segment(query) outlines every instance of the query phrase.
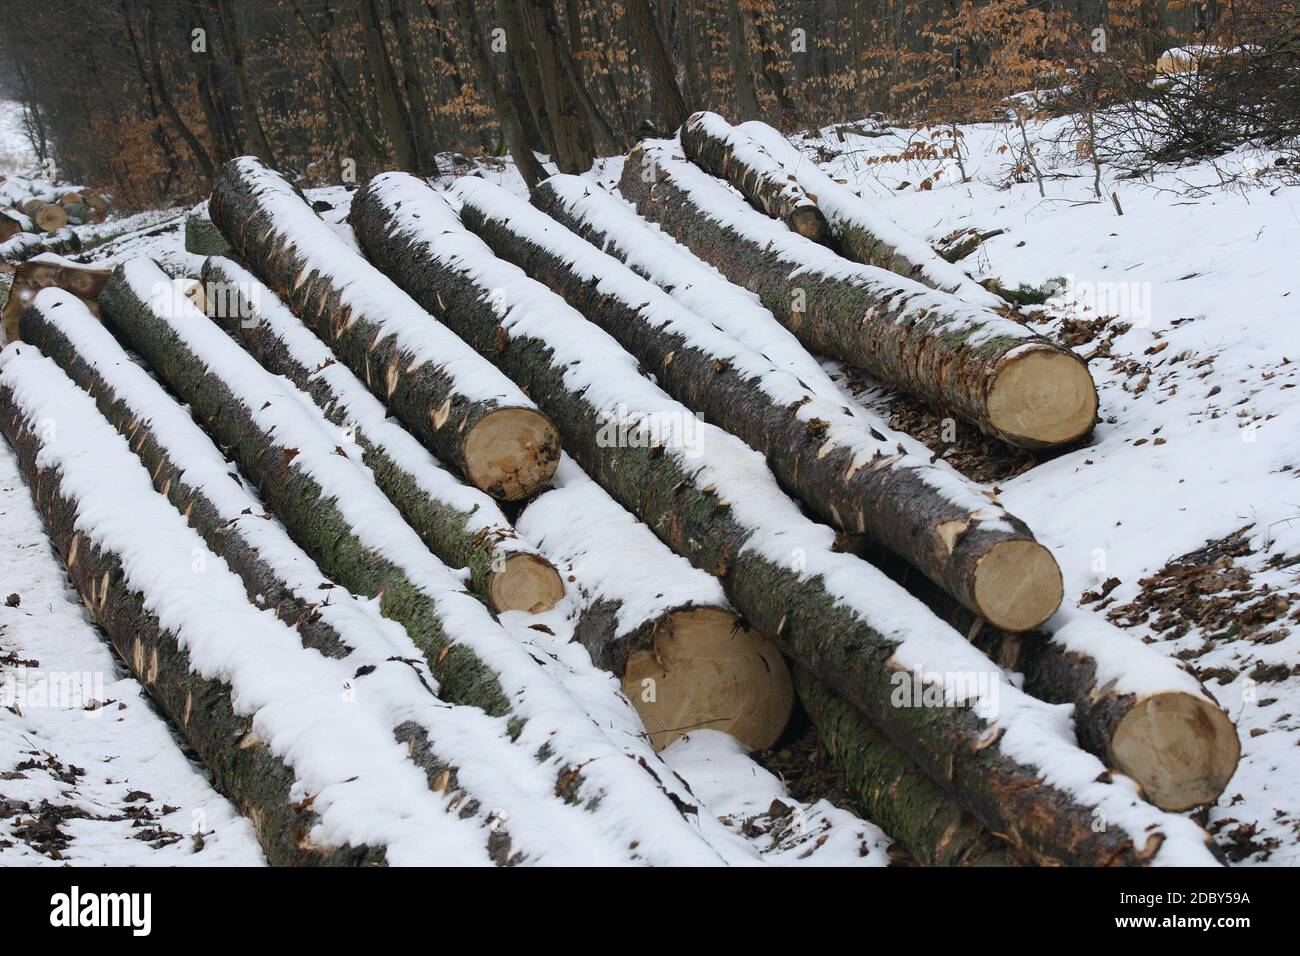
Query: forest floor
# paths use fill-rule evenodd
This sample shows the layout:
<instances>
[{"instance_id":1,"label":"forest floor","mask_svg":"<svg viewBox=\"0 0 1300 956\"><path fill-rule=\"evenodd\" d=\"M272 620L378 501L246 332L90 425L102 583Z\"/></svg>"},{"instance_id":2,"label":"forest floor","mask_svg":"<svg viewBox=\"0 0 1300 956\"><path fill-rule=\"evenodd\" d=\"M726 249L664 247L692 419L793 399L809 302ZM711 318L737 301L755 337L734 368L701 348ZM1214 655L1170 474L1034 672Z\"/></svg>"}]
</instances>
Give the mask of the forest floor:
<instances>
[{"instance_id":1,"label":"forest floor","mask_svg":"<svg viewBox=\"0 0 1300 956\"><path fill-rule=\"evenodd\" d=\"M935 412L827 361L846 394L930 446L939 459L987 486L1053 550L1065 577L1066 598L1191 666L1237 724L1242 744L1240 768L1217 804L1196 814L1233 863L1287 866L1300 862L1300 492L1295 476L1300 356L1300 187L1280 183L1266 158L1246 152L1154 171L1139 180L1103 174L1104 200L1095 199L1091 164L1051 145L1060 128L1050 122L1033 130L1043 183L1014 170L1014 145L1003 125L962 126L962 173L956 159L914 159L932 132L854 125L794 139L806 155L942 251L975 234L990 235L957 265L1020 300L1020 319L1087 356L1100 393L1100 423L1081 445L1045 456L1011 450L968 430L946 435ZM247 863L262 858L248 823L217 793L90 624L49 546L7 446L0 443L0 602L0 671L0 863ZM876 827L855 817L805 718L798 714L785 738L769 752L746 756L731 739L712 732L691 734L663 754L709 810L773 862L806 860L819 833L815 863L890 863L889 840ZM99 240L82 258L106 264L147 253L175 272L193 271L200 260L183 252L180 209L155 211L94 227ZM23 671L88 676L74 706L27 706L3 696ZM492 160L468 168L522 193L524 186L509 162ZM310 194L336 206L326 217L346 233L347 190L335 187ZM615 186L622 159L603 160L588 176Z\"/></svg>"}]
</instances>

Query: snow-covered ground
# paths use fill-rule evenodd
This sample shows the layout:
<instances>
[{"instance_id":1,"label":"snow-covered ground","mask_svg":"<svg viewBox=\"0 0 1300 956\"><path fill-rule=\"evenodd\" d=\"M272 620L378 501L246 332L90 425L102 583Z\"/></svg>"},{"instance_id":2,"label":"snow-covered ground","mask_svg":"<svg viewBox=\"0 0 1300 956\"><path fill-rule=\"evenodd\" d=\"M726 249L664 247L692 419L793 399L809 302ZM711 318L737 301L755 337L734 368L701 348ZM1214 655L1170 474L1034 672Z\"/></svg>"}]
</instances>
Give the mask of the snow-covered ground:
<instances>
[{"instance_id":1,"label":"snow-covered ground","mask_svg":"<svg viewBox=\"0 0 1300 956\"><path fill-rule=\"evenodd\" d=\"M1024 519L1054 552L1066 578L1066 601L1108 618L1193 668L1239 726L1242 763L1217 806L1199 817L1235 862L1292 865L1300 861L1300 674L1294 598L1300 587L1300 494L1294 480L1297 364L1300 360L1300 273L1294 266L1300 231L1300 188L1272 179L1258 158L1246 152L1156 172L1143 181L1104 176L1105 200L1094 201L1091 166L1047 144L1059 130L1051 123L1034 129L1046 198L1034 181L1008 182L1007 129L991 125L962 127L964 183L956 161L896 158L926 130L797 138L797 147L912 232L936 245L960 230L999 231L958 265L978 279L1055 292L1046 305L1022 310L1036 330L1062 335L1086 357L1099 387L1101 423L1083 446L1044 460L1018 459L990 479L1003 505ZM0 448L0 596L19 594L18 608L0 607L0 665L9 674L24 660L39 660L41 670L105 673L104 697L115 702L95 713L46 706L0 712L0 863L50 860L15 830L32 811L11 812L16 801L78 807L60 827L59 855L82 862L244 862L261 858L249 827L208 784L87 621L48 547L7 447ZM724 734L690 733L663 755L705 807L770 863L802 858L807 834L829 835L809 862L887 863L886 839L876 828L824 803L802 806ZM131 232L100 245L91 255L114 262L144 252L180 272L198 265L181 250L179 209L139 216ZM538 618L506 614L505 627L546 653L568 660L582 649L564 644L570 624L562 607ZM895 397L855 380L854 398L887 415L897 411ZM522 195L524 187L510 163L494 161L479 173ZM622 159L603 161L588 177L610 187L617 183ZM341 222L348 193L330 188L312 194L337 204L327 220ZM773 800L793 808L798 828L774 825ZM127 839L155 825L183 839ZM194 811L203 811L203 850L191 836ZM1204 554L1193 553L1244 528L1245 534ZM143 805L156 816L138 826L130 814ZM611 708L606 720L626 721L628 709ZM849 384L842 370L828 361L827 372ZM1122 217L1109 199L1118 191Z\"/></svg>"},{"instance_id":2,"label":"snow-covered ground","mask_svg":"<svg viewBox=\"0 0 1300 956\"><path fill-rule=\"evenodd\" d=\"M21 103L9 100L0 100L0 175L6 175L12 172L30 169L36 162L37 157L25 134L23 120Z\"/></svg>"}]
</instances>

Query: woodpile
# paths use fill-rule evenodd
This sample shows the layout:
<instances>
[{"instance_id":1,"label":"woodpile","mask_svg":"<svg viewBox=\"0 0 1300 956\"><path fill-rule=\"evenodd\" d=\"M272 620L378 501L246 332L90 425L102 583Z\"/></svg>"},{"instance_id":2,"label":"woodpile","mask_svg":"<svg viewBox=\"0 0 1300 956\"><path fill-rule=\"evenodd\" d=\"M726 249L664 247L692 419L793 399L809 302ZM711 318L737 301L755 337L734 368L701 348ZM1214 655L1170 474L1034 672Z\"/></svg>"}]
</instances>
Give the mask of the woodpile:
<instances>
[{"instance_id":1,"label":"woodpile","mask_svg":"<svg viewBox=\"0 0 1300 956\"><path fill-rule=\"evenodd\" d=\"M16 258L14 254L21 246L5 247L4 243L20 232L53 236L69 225L97 224L104 221L111 209L111 198L88 189L70 189L57 187L47 181L14 176L0 181L0 255L11 262Z\"/></svg>"},{"instance_id":2,"label":"woodpile","mask_svg":"<svg viewBox=\"0 0 1300 956\"><path fill-rule=\"evenodd\" d=\"M3 325L3 342L10 342L19 339L19 321L22 314L42 289L57 288L69 291L82 301L92 312L98 313L98 297L108 280L111 271L74 262L52 253L44 253L21 262L14 271L8 297L0 314L0 321Z\"/></svg>"},{"instance_id":3,"label":"woodpile","mask_svg":"<svg viewBox=\"0 0 1300 956\"><path fill-rule=\"evenodd\" d=\"M695 730L723 730L753 749L774 745L799 701L856 804L922 865L1144 865L1215 863L1208 835L1178 811L1215 801L1237 764L1236 728L1190 673L1083 612L1058 609L1065 591L1055 559L1027 525L870 412L847 406L815 355L827 352L1015 444L1056 446L1087 432L1097 411L1088 369L1067 348L1025 331L934 261L795 162L780 144L697 113L682 132L690 164L664 144L642 143L625 163L622 200L574 177L554 176L524 201L480 179L461 179L446 194L405 173L381 173L353 193L349 243L285 179L250 156L225 164L208 206L186 220L187 244L210 253L198 281L175 282L153 262L137 258L106 274L47 257L22 265L11 329L24 340L0 356L0 419L82 599L135 674L256 827L272 862L373 864L423 858L422 831L499 866L529 861L541 846L580 845L590 861L719 862L719 826L655 754ZM287 799L296 779L322 780L316 750L272 747L262 729L294 739L316 724L348 741L310 800ZM342 732L333 688L344 675L376 688L357 734ZM347 827L336 814L359 778L376 820L400 812L402 826ZM187 588L178 554L207 556L219 567L211 588ZM68 456L37 425L52 415L98 457ZM610 696L594 704L570 651ZM559 621L571 626L575 647L554 646ZM222 682L205 677L212 659L231 662ZM620 707L642 733L618 729Z\"/></svg>"}]
</instances>

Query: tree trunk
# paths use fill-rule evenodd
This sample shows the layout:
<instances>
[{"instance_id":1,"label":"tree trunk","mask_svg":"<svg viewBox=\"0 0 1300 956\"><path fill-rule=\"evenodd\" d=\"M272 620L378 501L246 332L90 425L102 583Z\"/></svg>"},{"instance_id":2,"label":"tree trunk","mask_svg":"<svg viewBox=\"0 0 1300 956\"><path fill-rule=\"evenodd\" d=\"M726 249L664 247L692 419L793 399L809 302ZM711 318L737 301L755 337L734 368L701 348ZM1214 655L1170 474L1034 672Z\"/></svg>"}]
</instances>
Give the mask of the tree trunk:
<instances>
[{"instance_id":1,"label":"tree trunk","mask_svg":"<svg viewBox=\"0 0 1300 956\"><path fill-rule=\"evenodd\" d=\"M225 238L212 222L205 209L192 210L185 218L184 233L184 249L191 254L205 256L218 256L231 254L231 247Z\"/></svg>"},{"instance_id":2,"label":"tree trunk","mask_svg":"<svg viewBox=\"0 0 1300 956\"><path fill-rule=\"evenodd\" d=\"M414 46L405 0L389 0L389 15L397 40L399 57L402 67L402 81L407 103L418 161L418 172L427 176L437 176L439 171L436 157L437 141L433 128L430 105L419 70L420 64Z\"/></svg>"},{"instance_id":3,"label":"tree trunk","mask_svg":"<svg viewBox=\"0 0 1300 956\"><path fill-rule=\"evenodd\" d=\"M625 0L624 6L633 28L641 57L649 75L659 113L669 131L676 130L686 122L689 111L678 85L672 61L665 46L664 40L655 22L648 0Z\"/></svg>"},{"instance_id":4,"label":"tree trunk","mask_svg":"<svg viewBox=\"0 0 1300 956\"><path fill-rule=\"evenodd\" d=\"M376 0L357 0L356 7L362 31L367 65L374 82L374 90L387 136L395 144L395 159L400 169L420 172L420 156L412 131L410 114L399 93L395 71L389 56L376 9Z\"/></svg>"},{"instance_id":5,"label":"tree trunk","mask_svg":"<svg viewBox=\"0 0 1300 956\"><path fill-rule=\"evenodd\" d=\"M784 74L775 54L777 45L767 32L764 13L754 7L748 10L755 31L764 76L777 102L784 128L793 128L798 125L800 119L798 111L786 90Z\"/></svg>"},{"instance_id":6,"label":"tree trunk","mask_svg":"<svg viewBox=\"0 0 1300 956\"><path fill-rule=\"evenodd\" d=\"M555 160L563 172L584 173L592 164L594 153L589 124L584 121L580 95L573 81L572 64L563 45L563 38L551 0L527 0L523 14L538 70L544 100L556 151Z\"/></svg>"},{"instance_id":7,"label":"tree trunk","mask_svg":"<svg viewBox=\"0 0 1300 956\"><path fill-rule=\"evenodd\" d=\"M578 463L677 552L720 579L731 602L750 625L776 642L864 713L932 777L959 795L976 816L1035 861L1074 864L1144 865L1154 861L1166 845L1171 856L1211 862L1206 835L1186 820L1165 815L1096 780L1104 768L1060 739L1046 708L999 681L1000 670L862 560L831 552L830 531L807 520L775 487L765 468L719 429L699 423L699 440L686 448L675 429L694 417L636 373L630 355L514 267L500 263L476 237L465 231L443 199L412 177L391 176L378 190L374 180L354 195L352 218L359 242L415 298L521 384L551 414ZM922 681L927 670L954 671L998 687L997 722L978 712L991 698L983 693L926 706L895 706L893 698ZM513 320L504 343L493 292L505 295ZM647 416L667 417L666 438L655 442L644 426ZM1031 741L1037 755L1032 763L1007 743ZM1098 811L1109 821L1105 828L1095 827Z\"/></svg>"},{"instance_id":8,"label":"tree trunk","mask_svg":"<svg viewBox=\"0 0 1300 956\"><path fill-rule=\"evenodd\" d=\"M556 56L572 90L586 113L591 126L597 130L608 148L615 153L626 152L627 146L613 130L591 95L583 79L582 74L564 30L560 25L554 0L544 0L543 17L544 28L555 50ZM571 29L576 27L576 17L570 15ZM568 6L571 15L573 6Z\"/></svg>"},{"instance_id":9,"label":"tree trunk","mask_svg":"<svg viewBox=\"0 0 1300 956\"><path fill-rule=\"evenodd\" d=\"M211 218L245 262L255 264L255 271L434 454L477 487L502 500L524 499L548 481L560 454L555 428L520 391L478 358L445 329L431 322L421 309L337 236L282 177L249 157L229 162L217 179L210 202Z\"/></svg>"},{"instance_id":10,"label":"tree trunk","mask_svg":"<svg viewBox=\"0 0 1300 956\"><path fill-rule=\"evenodd\" d=\"M381 614L403 626L424 655L448 702L474 704L495 717L511 710L497 677L474 652L446 632L441 601L457 605L473 598L449 590L438 593L412 579L410 567L396 562L390 552L366 543L380 536L392 548L400 549L407 534L433 566L437 563L395 512L375 507L369 479L337 453L338 443L254 360L217 331L194 308L175 304L174 314L164 314L150 298L171 282L154 264L138 258L117 269L101 297L104 313L116 333L147 360L155 372L176 392L257 487L296 542L318 562L324 572L351 592L379 598ZM341 508L369 504L365 541ZM239 371L242 383L238 395L213 368L222 364ZM267 411L275 415L274 428L263 424Z\"/></svg>"},{"instance_id":11,"label":"tree trunk","mask_svg":"<svg viewBox=\"0 0 1300 956\"><path fill-rule=\"evenodd\" d=\"M1075 441L1091 429L1096 417L1097 393L1086 365L1073 353L999 315L867 266L853 268L823 247L785 229L755 211L697 168L673 157L663 145L641 143L628 156L619 188L645 218L654 221L733 281L751 290L811 350L851 362L883 381L957 415L1006 442L1024 447L1050 447ZM641 176L643 166L654 169L653 176Z\"/></svg>"},{"instance_id":12,"label":"tree trunk","mask_svg":"<svg viewBox=\"0 0 1300 956\"><path fill-rule=\"evenodd\" d=\"M189 51L189 59L195 75L195 91L202 109L209 139L215 152L215 164L219 165L238 154L238 146L230 118L219 91L219 80L214 66L215 54L211 45L215 39L205 17L201 3L180 4L186 30L186 45ZM202 30L206 47L202 50L194 49L194 30Z\"/></svg>"},{"instance_id":13,"label":"tree trunk","mask_svg":"<svg viewBox=\"0 0 1300 956\"><path fill-rule=\"evenodd\" d=\"M857 800L862 815L881 827L907 851L915 862L925 866L998 866L1015 865L1006 845L993 836L954 798L917 769L908 756L873 727L860 712L843 701L802 667L795 667L795 684L801 702L817 728L819 745L842 776L841 786Z\"/></svg>"},{"instance_id":14,"label":"tree trunk","mask_svg":"<svg viewBox=\"0 0 1300 956\"><path fill-rule=\"evenodd\" d=\"M253 154L267 164L274 164L275 160L273 151L257 110L256 100L247 76L242 45L239 38L237 21L229 0L211 0L215 6L221 28L223 43L230 61L236 88L244 131Z\"/></svg>"},{"instance_id":15,"label":"tree trunk","mask_svg":"<svg viewBox=\"0 0 1300 956\"><path fill-rule=\"evenodd\" d=\"M792 374L779 370L759 354L740 345L650 283L630 274L626 267L559 227L546 213L603 248L610 238L597 230L617 223L617 212L592 202L585 217L559 199L558 190L545 183L533 194L541 213L500 189L476 182L461 187L461 219L500 256L551 288L636 356L670 395L763 453L778 480L822 519L851 534L865 534L906 559L968 607L1014 631L1032 630L1058 609L1062 592L1061 574L1050 552L1037 543L1024 523L992 503L973 486L952 493L955 480L927 462L899 452L896 445L833 402L817 397Z\"/></svg>"},{"instance_id":16,"label":"tree trunk","mask_svg":"<svg viewBox=\"0 0 1300 956\"><path fill-rule=\"evenodd\" d=\"M449 567L471 569L470 586L498 612L517 610L538 613L552 608L564 594L563 582L551 564L518 537L491 497L460 484L433 459L407 431L389 421L387 410L273 294L244 269L227 260L209 258L203 267L202 282L208 296L208 315L244 346L268 371L285 377L312 399L331 422L345 430L360 447L376 483L432 552Z\"/></svg>"},{"instance_id":17,"label":"tree trunk","mask_svg":"<svg viewBox=\"0 0 1300 956\"><path fill-rule=\"evenodd\" d=\"M764 149L735 130L715 113L699 112L691 116L681 133L681 145L686 156L706 171L728 182L743 194L756 209L783 222L798 234L818 242L825 242L828 231L826 219L814 201L802 188Z\"/></svg>"},{"instance_id":18,"label":"tree trunk","mask_svg":"<svg viewBox=\"0 0 1300 956\"><path fill-rule=\"evenodd\" d=\"M780 652L762 636L747 627L729 607L717 581L676 555L596 484L572 460L564 460L557 472L555 488L532 500L518 520L518 527L559 567L576 580L579 614L573 638L587 649L594 663L615 675L642 718L656 751L693 730L712 729L729 733L754 750L773 746L788 722L793 702L789 673Z\"/></svg>"},{"instance_id":19,"label":"tree trunk","mask_svg":"<svg viewBox=\"0 0 1300 956\"><path fill-rule=\"evenodd\" d=\"M549 175L534 154L525 133L515 100L506 93L484 46L473 0L454 0L456 16L462 26L469 56L480 81L489 93L498 122L501 126L512 157L521 176L529 187L543 180Z\"/></svg>"},{"instance_id":20,"label":"tree trunk","mask_svg":"<svg viewBox=\"0 0 1300 956\"><path fill-rule=\"evenodd\" d=\"M8 383L0 384L0 425L14 450L46 529L86 607L107 636L114 650L215 776L215 785L256 823L256 834L272 865L371 865L384 863L383 849L364 846L323 847L308 838L318 819L309 802L294 795L297 775L252 732L252 720L236 711L230 684L201 676L174 633L165 628L151 608L151 594L127 587L122 554L94 544L78 530L82 504L61 489L67 477L59 468L42 464L42 430L31 422Z\"/></svg>"},{"instance_id":21,"label":"tree trunk","mask_svg":"<svg viewBox=\"0 0 1300 956\"><path fill-rule=\"evenodd\" d=\"M735 93L737 109L741 121L760 119L762 114L753 80L753 73L744 17L737 0L727 0L729 24L729 49L732 77Z\"/></svg>"},{"instance_id":22,"label":"tree trunk","mask_svg":"<svg viewBox=\"0 0 1300 956\"><path fill-rule=\"evenodd\" d=\"M205 148L178 111L167 87L157 40L157 4L151 0L147 4L145 32L145 40L153 81L163 112L189 148L199 166L205 180L211 183L215 170L212 161Z\"/></svg>"}]
</instances>

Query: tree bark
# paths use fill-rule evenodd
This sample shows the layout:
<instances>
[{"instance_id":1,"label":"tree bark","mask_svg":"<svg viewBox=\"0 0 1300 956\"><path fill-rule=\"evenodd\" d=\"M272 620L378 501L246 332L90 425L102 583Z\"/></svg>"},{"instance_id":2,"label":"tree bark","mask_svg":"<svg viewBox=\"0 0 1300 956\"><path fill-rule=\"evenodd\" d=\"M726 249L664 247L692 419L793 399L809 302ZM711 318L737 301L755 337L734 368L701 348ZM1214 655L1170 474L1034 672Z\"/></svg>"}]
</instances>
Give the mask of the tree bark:
<instances>
[{"instance_id":1,"label":"tree bark","mask_svg":"<svg viewBox=\"0 0 1300 956\"><path fill-rule=\"evenodd\" d=\"M1091 429L1096 418L1097 392L1085 364L1074 354L1010 320L866 266L854 271L827 249L775 225L661 145L641 143L628 156L619 188L645 218L655 222L734 282L755 292L766 307L810 349L861 367L884 382L911 393L1009 443L1024 447L1051 447L1075 441ZM646 165L655 171L650 177L640 175Z\"/></svg>"},{"instance_id":2,"label":"tree bark","mask_svg":"<svg viewBox=\"0 0 1300 956\"><path fill-rule=\"evenodd\" d=\"M206 256L226 255L231 252L231 247L225 238L212 222L205 210L199 211L195 210L186 215L184 229L184 249L191 254Z\"/></svg>"},{"instance_id":3,"label":"tree bark","mask_svg":"<svg viewBox=\"0 0 1300 956\"><path fill-rule=\"evenodd\" d=\"M437 140L433 129L430 105L420 73L420 64L414 46L405 0L389 0L389 16L397 39L399 58L402 68L402 83L409 109L412 133L416 149L419 173L428 176L436 176L439 172L436 156Z\"/></svg>"},{"instance_id":4,"label":"tree bark","mask_svg":"<svg viewBox=\"0 0 1300 956\"><path fill-rule=\"evenodd\" d=\"M154 85L164 113L189 148L199 166L205 180L211 182L215 172L213 163L207 151L178 111L167 87L157 40L157 4L151 0L147 4L145 32L145 42Z\"/></svg>"},{"instance_id":5,"label":"tree bark","mask_svg":"<svg viewBox=\"0 0 1300 956\"><path fill-rule=\"evenodd\" d=\"M933 778L959 795L976 816L1035 861L1068 864L1146 865L1156 859L1170 832L1181 833L1181 851L1209 863L1206 837L1177 818L1149 818L1150 829L1129 833L1114 823L1098 831L1094 810L1057 782L1047 782L1042 768L1009 754L1003 743L1007 719L1032 736L1036 732L1005 711L996 725L969 705L895 707L891 699L910 674L894 661L910 633L923 643L937 640L957 655L960 637L934 632L943 626L892 584L881 592L886 619L874 623L863 608L866 598L844 594L842 576L853 576L868 591L885 584L868 565L819 545L815 554L795 555L826 570L813 574L739 509L753 509L752 495L778 510L791 529L817 530L769 492L762 470L743 468L731 452L717 471L702 472L700 461L675 444L608 440L611 409L593 394L596 379L627 363L627 354L601 335L580 336L571 324L585 321L558 308L544 287L523 281L515 266L494 266L490 251L461 229L446 202L413 178L393 176L380 194L373 181L354 195L352 220L361 245L414 297L523 386L554 419L571 453L583 468L677 552L721 580L729 599L750 625L771 638L863 712ZM628 377L629 403L689 416L641 378ZM491 292L509 287L512 312L548 318L515 322L504 344ZM1151 814L1117 788L1105 798L1128 814ZM724 434L714 428L701 438L705 463L710 463L709 441L728 448ZM999 692L1017 710L1038 707L1008 686ZM994 668L982 656L968 650L971 666ZM1089 776L1087 787L1104 787Z\"/></svg>"},{"instance_id":6,"label":"tree bark","mask_svg":"<svg viewBox=\"0 0 1300 956\"><path fill-rule=\"evenodd\" d=\"M554 426L512 386L465 350L444 330L430 324L421 310L360 256L344 244L283 178L250 158L229 162L217 179L210 202L211 218L242 258L339 357L440 460L455 469L472 484L501 500L524 499L547 482L558 460L559 446ZM485 383L501 382L500 399L482 397ZM403 343L415 340L432 343L419 357ZM464 362L451 361L457 353L472 361L466 371ZM286 213L294 216L292 228L285 220Z\"/></svg>"},{"instance_id":7,"label":"tree bark","mask_svg":"<svg viewBox=\"0 0 1300 956\"><path fill-rule=\"evenodd\" d=\"M850 534L865 534L906 559L968 607L1012 630L1034 629L1058 609L1062 592L1061 574L1051 554L1037 542L1025 524L992 503L974 487L960 500L947 491L953 481L932 465L900 451L832 403L816 397L794 377L715 330L707 320L677 304L656 286L630 274L625 266L556 226L543 212L604 248L611 240L598 230L614 220L594 203L587 218L571 210L546 183L533 194L540 213L504 192L474 183L462 189L461 220L498 254L554 290L636 356L670 395L763 453L778 480L820 517Z\"/></svg>"},{"instance_id":8,"label":"tree bark","mask_svg":"<svg viewBox=\"0 0 1300 956\"><path fill-rule=\"evenodd\" d=\"M412 132L411 117L398 89L396 74L389 56L376 9L376 0L357 0L356 7L362 31L366 62L374 82L374 89L386 133L395 146L395 159L400 169L420 172L420 155Z\"/></svg>"},{"instance_id":9,"label":"tree bark","mask_svg":"<svg viewBox=\"0 0 1300 956\"><path fill-rule=\"evenodd\" d=\"M649 74L659 112L667 125L667 130L676 130L686 122L689 111L677 82L674 67L650 8L649 0L625 0L625 10L631 22L643 62Z\"/></svg>"},{"instance_id":10,"label":"tree bark","mask_svg":"<svg viewBox=\"0 0 1300 956\"><path fill-rule=\"evenodd\" d=\"M899 842L916 863L926 866L1002 866L1015 864L1007 846L991 834L958 801L918 770L908 756L879 732L858 712L800 666L795 668L795 683L799 698L817 728L820 747L842 775L842 786L857 800L861 813Z\"/></svg>"},{"instance_id":11,"label":"tree bark","mask_svg":"<svg viewBox=\"0 0 1300 956\"><path fill-rule=\"evenodd\" d=\"M98 547L78 531L79 502L62 491L60 469L40 465L41 431L27 422L11 388L0 383L0 426L16 452L34 503L83 603L107 636L114 650L215 776L215 785L246 815L259 823L255 832L272 865L374 865L384 863L383 849L365 846L321 847L307 838L318 820L309 803L294 797L295 775L252 731L252 721L235 711L230 684L200 676L178 641L149 608L151 595L127 587L120 554Z\"/></svg>"},{"instance_id":12,"label":"tree bark","mask_svg":"<svg viewBox=\"0 0 1300 956\"><path fill-rule=\"evenodd\" d=\"M569 459L557 471L555 487L534 499L520 516L517 526L559 567L575 580L579 613L573 638L587 649L595 665L613 673L642 718L656 751L694 729L712 729L729 733L753 749L773 747L789 720L793 699L789 674L780 652L763 637L746 626L727 604L718 582L673 553Z\"/></svg>"},{"instance_id":13,"label":"tree bark","mask_svg":"<svg viewBox=\"0 0 1300 956\"><path fill-rule=\"evenodd\" d=\"M741 121L760 119L762 115L753 79L753 72L744 17L737 0L727 0L729 24L729 52L737 109Z\"/></svg>"},{"instance_id":14,"label":"tree bark","mask_svg":"<svg viewBox=\"0 0 1300 956\"><path fill-rule=\"evenodd\" d=\"M387 420L387 410L344 365L251 275L227 260L209 258L202 269L203 288L220 297L221 307L210 307L207 314L245 347L268 371L285 377L312 399L331 422L347 431L362 449L363 459L379 487L430 549L448 567L470 569L470 587L499 612L514 610L537 613L553 608L565 591L555 567L517 536L491 497L458 484L405 430Z\"/></svg>"},{"instance_id":15,"label":"tree bark","mask_svg":"<svg viewBox=\"0 0 1300 956\"><path fill-rule=\"evenodd\" d=\"M427 659L447 701L475 705L496 717L511 712L497 676L467 647L447 634L436 598L416 583L389 556L364 543L336 503L344 492L325 475L315 476L294 461L303 447L329 441L324 430L301 428L272 433L258 423L254 414L277 401L296 401L277 388L268 388L265 394L236 394L211 368L212 357L192 352L183 338L182 323L204 321L200 312L179 309L177 316L162 315L148 298L154 285L170 281L155 265L136 260L117 269L101 297L105 317L118 335L149 362L156 373L183 399L259 490L300 547L309 553L332 579L353 592L379 598L381 614L403 626ZM369 531L373 531L384 515L378 512ZM240 362L257 363L241 352ZM386 532L405 524L397 520Z\"/></svg>"},{"instance_id":16,"label":"tree bark","mask_svg":"<svg viewBox=\"0 0 1300 956\"><path fill-rule=\"evenodd\" d=\"M241 117L252 153L264 162L274 165L275 157L258 112L256 102L246 71L243 48L239 38L237 21L229 0L211 0L215 7L221 28L223 43L230 61L238 98Z\"/></svg>"},{"instance_id":17,"label":"tree bark","mask_svg":"<svg viewBox=\"0 0 1300 956\"><path fill-rule=\"evenodd\" d=\"M743 194L756 209L783 222L798 234L818 242L825 242L828 232L827 220L815 202L792 177L760 146L737 132L715 113L697 112L691 116L681 133L681 145L686 156L706 171L728 182Z\"/></svg>"}]
</instances>

